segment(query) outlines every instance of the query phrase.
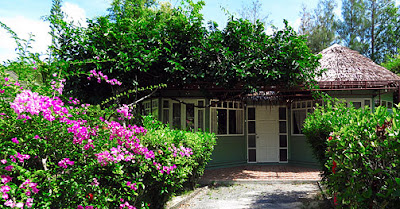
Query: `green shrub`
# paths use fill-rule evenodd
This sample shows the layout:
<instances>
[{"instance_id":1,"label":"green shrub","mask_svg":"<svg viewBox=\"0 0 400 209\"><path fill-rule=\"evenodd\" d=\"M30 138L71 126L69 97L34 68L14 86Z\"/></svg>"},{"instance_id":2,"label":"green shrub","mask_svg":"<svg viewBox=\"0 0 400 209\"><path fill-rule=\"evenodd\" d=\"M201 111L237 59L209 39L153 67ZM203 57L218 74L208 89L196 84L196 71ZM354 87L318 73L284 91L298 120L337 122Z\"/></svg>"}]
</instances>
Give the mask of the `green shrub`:
<instances>
[{"instance_id":1,"label":"green shrub","mask_svg":"<svg viewBox=\"0 0 400 209\"><path fill-rule=\"evenodd\" d=\"M384 107L377 107L373 113L369 108L361 109L347 108L342 104L333 105L329 104L324 107L318 107L306 120L304 128L309 141L312 145L314 150L319 156L320 163L325 166L325 183L329 192L338 206L343 208L398 208L400 201L400 171L399 167L400 159L400 115L398 110L393 108L393 115Z\"/></svg>"},{"instance_id":2,"label":"green shrub","mask_svg":"<svg viewBox=\"0 0 400 209\"><path fill-rule=\"evenodd\" d=\"M172 194L187 185L193 186L203 172L205 164L209 159L215 143L215 136L205 133L194 133L168 129L158 122L146 123L148 128L125 123L115 115L122 114L122 109L117 113L112 109L105 110L93 105L81 104L74 98L64 99L52 89L47 90L43 88L42 94L26 89L0 71L0 208L16 207L51 208L161 208ZM109 120L114 118L119 121Z\"/></svg>"},{"instance_id":3,"label":"green shrub","mask_svg":"<svg viewBox=\"0 0 400 209\"><path fill-rule=\"evenodd\" d=\"M157 174L153 176L153 180L147 183L146 193L152 193L147 197L153 197L150 201L154 205L163 205L173 193L186 189L193 189L199 179L203 174L207 163L210 159L216 140L214 134L203 132L191 132L179 130L171 130L170 128L149 116L144 116L144 127L148 130L147 134L141 137L141 142L153 150L157 150L156 155L156 159L162 159L161 164L173 164L178 166L174 171L174 175L161 175ZM190 157L180 158L178 157L184 154L182 150L183 147L190 148L192 154Z\"/></svg>"}]
</instances>

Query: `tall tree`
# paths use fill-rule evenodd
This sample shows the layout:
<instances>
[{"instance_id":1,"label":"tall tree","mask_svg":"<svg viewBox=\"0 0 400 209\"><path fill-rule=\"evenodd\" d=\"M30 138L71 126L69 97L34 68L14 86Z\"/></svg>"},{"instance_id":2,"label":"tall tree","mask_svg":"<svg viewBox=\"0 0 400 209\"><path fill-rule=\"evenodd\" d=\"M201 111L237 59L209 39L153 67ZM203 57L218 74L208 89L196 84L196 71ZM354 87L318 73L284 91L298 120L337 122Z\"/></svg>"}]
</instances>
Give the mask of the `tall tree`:
<instances>
[{"instance_id":1,"label":"tall tree","mask_svg":"<svg viewBox=\"0 0 400 209\"><path fill-rule=\"evenodd\" d=\"M400 26L399 21L399 9L395 5L395 0L366 0L366 7L367 23L368 29L367 27L366 35L369 41L370 45L367 54L371 59L379 63L385 59L385 54L392 52L398 47L399 43L396 33L393 31L397 31Z\"/></svg>"},{"instance_id":2,"label":"tall tree","mask_svg":"<svg viewBox=\"0 0 400 209\"><path fill-rule=\"evenodd\" d=\"M300 12L301 21L300 24L298 31L299 34L302 35L309 35L313 26L313 19L312 12L308 9L304 3L302 4L302 8Z\"/></svg>"},{"instance_id":3,"label":"tall tree","mask_svg":"<svg viewBox=\"0 0 400 209\"><path fill-rule=\"evenodd\" d=\"M358 51L363 54L367 53L369 46L366 35L367 26L366 28L367 19L365 14L366 12L365 4L363 0L342 0L342 19L338 21L338 26L337 31L339 38L345 46Z\"/></svg>"},{"instance_id":4,"label":"tall tree","mask_svg":"<svg viewBox=\"0 0 400 209\"><path fill-rule=\"evenodd\" d=\"M400 29L399 17L399 8L395 6L395 0L343 0L342 5L342 12L343 20L338 22L338 33L340 38L344 45L352 49L356 50L370 58L375 62L380 63L384 61L386 56L396 54L399 46L399 39L396 37Z\"/></svg>"},{"instance_id":5,"label":"tall tree","mask_svg":"<svg viewBox=\"0 0 400 209\"><path fill-rule=\"evenodd\" d=\"M335 41L335 37L336 27L334 10L337 5L335 0L320 0L316 8L312 11L308 11L304 4L301 13L300 11L301 21L299 32L300 34L307 35L307 42L309 47L312 52L317 53L328 47Z\"/></svg>"},{"instance_id":6,"label":"tall tree","mask_svg":"<svg viewBox=\"0 0 400 209\"><path fill-rule=\"evenodd\" d=\"M269 19L269 15L268 13L264 13L262 7L262 2L261 4L260 0L252 0L252 1L250 4L242 5L242 8L238 11L241 18L249 20L253 25L256 25L257 20L258 20L265 24L264 25L268 26L273 23L267 19Z\"/></svg>"}]
</instances>

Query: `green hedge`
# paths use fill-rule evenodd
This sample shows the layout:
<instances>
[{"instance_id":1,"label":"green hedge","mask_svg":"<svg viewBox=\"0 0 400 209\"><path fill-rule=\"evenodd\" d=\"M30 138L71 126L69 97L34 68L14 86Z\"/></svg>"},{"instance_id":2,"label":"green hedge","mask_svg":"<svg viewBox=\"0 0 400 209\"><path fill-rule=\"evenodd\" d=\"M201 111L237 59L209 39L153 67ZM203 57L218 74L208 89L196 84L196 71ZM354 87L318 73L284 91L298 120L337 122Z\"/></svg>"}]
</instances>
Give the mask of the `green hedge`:
<instances>
[{"instance_id":1,"label":"green hedge","mask_svg":"<svg viewBox=\"0 0 400 209\"><path fill-rule=\"evenodd\" d=\"M152 198L146 202L150 202L154 205L163 206L173 193L188 189L193 189L198 182L199 178L203 175L206 165L210 159L213 150L216 143L216 135L205 132L194 132L178 130L173 130L165 125L149 116L143 116L143 124L148 133L140 138L141 142L149 148L153 150L157 150L156 155L156 159L162 159L161 164L174 164L178 166L174 171L174 175L161 175L156 173L146 176L150 179L147 181L147 188L145 194L146 198ZM192 154L190 157L182 158L176 158L173 153L177 156L181 155L180 147L190 148ZM173 150L175 146L177 151Z\"/></svg>"},{"instance_id":2,"label":"green hedge","mask_svg":"<svg viewBox=\"0 0 400 209\"><path fill-rule=\"evenodd\" d=\"M324 166L325 184L335 203L338 207L351 208L398 208L400 201L400 115L398 109L393 109L393 115L384 107L377 107L373 113L369 108L362 109L346 108L343 104L337 103L333 106L331 101L326 106L316 108L313 114L309 115L305 122L304 131L320 163Z\"/></svg>"},{"instance_id":3,"label":"green hedge","mask_svg":"<svg viewBox=\"0 0 400 209\"><path fill-rule=\"evenodd\" d=\"M3 75L0 70L0 208L30 207L39 208L162 208L171 195L185 188L193 187L203 173L216 141L213 134L199 132L195 133L169 129L160 123L147 118L144 123L145 127L130 125L128 119L117 121L115 109L102 109L98 106L80 104L74 99L62 99L50 92L40 94L27 89L21 89L20 84Z\"/></svg>"}]
</instances>

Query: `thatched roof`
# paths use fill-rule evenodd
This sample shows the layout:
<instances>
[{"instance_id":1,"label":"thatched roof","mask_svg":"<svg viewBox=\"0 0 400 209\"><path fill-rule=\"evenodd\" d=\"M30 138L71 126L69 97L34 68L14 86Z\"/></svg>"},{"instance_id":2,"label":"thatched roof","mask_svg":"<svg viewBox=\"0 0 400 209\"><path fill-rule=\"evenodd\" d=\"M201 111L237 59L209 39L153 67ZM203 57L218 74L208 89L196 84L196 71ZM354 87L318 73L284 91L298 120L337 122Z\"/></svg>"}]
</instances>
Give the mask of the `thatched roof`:
<instances>
[{"instance_id":1,"label":"thatched roof","mask_svg":"<svg viewBox=\"0 0 400 209\"><path fill-rule=\"evenodd\" d=\"M320 52L322 56L320 68L327 70L323 76L316 78L321 88L377 88L398 86L400 82L400 77L383 67L375 63L370 59L362 55L358 52L336 44Z\"/></svg>"}]
</instances>

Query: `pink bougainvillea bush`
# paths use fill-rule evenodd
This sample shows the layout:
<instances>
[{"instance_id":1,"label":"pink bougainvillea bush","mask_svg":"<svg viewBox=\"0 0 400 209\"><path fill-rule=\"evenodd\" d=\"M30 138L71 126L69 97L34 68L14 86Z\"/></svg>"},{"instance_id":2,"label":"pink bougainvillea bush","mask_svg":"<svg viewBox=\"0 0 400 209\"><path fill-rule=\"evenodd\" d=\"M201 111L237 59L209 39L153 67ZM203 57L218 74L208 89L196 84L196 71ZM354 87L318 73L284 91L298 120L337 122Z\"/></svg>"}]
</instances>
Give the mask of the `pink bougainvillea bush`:
<instances>
[{"instance_id":1,"label":"pink bougainvillea bush","mask_svg":"<svg viewBox=\"0 0 400 209\"><path fill-rule=\"evenodd\" d=\"M127 105L123 105L114 111L110 110L103 110L98 106L80 103L79 99L62 97L62 88L65 80L52 81L49 91L34 92L28 87L24 87L3 73L0 77L0 208L161 208L171 194L181 189L187 184L194 184L203 171L206 163L209 159L215 142L215 136L205 133L194 133L171 130L155 121L145 123L147 128L127 123L132 116ZM112 85L120 85L119 81L110 79L100 72L94 71L92 77L96 78L99 82L103 79ZM124 120L125 124L121 124L119 119Z\"/></svg>"}]
</instances>

